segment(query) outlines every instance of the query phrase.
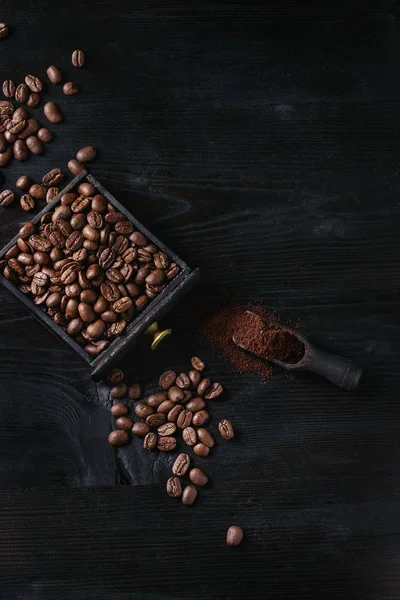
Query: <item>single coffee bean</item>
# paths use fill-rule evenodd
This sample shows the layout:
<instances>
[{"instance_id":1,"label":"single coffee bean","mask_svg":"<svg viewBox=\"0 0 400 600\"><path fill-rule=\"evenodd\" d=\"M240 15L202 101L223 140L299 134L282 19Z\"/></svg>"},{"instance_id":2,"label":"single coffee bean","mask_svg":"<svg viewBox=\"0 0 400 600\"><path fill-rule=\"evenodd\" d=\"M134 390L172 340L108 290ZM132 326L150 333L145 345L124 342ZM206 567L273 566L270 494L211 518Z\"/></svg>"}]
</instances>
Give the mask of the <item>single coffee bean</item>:
<instances>
[{"instance_id":1,"label":"single coffee bean","mask_svg":"<svg viewBox=\"0 0 400 600\"><path fill-rule=\"evenodd\" d=\"M28 99L30 92L29 87L24 83L22 83L17 86L15 93L15 100L20 103L25 103Z\"/></svg>"},{"instance_id":2,"label":"single coffee bean","mask_svg":"<svg viewBox=\"0 0 400 600\"><path fill-rule=\"evenodd\" d=\"M61 71L57 66L53 65L51 65L47 70L47 75L52 84L59 84L62 82L63 76Z\"/></svg>"},{"instance_id":3,"label":"single coffee bean","mask_svg":"<svg viewBox=\"0 0 400 600\"><path fill-rule=\"evenodd\" d=\"M166 254L162 252L156 252L153 257L154 263L157 268L164 269L168 267L169 265L169 260Z\"/></svg>"},{"instance_id":4,"label":"single coffee bean","mask_svg":"<svg viewBox=\"0 0 400 600\"><path fill-rule=\"evenodd\" d=\"M33 197L29 194L25 194L21 196L20 201L21 208L25 211L33 210L35 206L35 201Z\"/></svg>"},{"instance_id":5,"label":"single coffee bean","mask_svg":"<svg viewBox=\"0 0 400 600\"><path fill-rule=\"evenodd\" d=\"M7 80L3 82L3 86L2 87L4 96L12 98L14 97L16 89L16 87L13 81L11 80Z\"/></svg>"},{"instance_id":6,"label":"single coffee bean","mask_svg":"<svg viewBox=\"0 0 400 600\"><path fill-rule=\"evenodd\" d=\"M31 152L35 155L39 155L43 153L44 149L43 143L41 141L37 136L33 135L26 138L26 145Z\"/></svg>"},{"instance_id":7,"label":"single coffee bean","mask_svg":"<svg viewBox=\"0 0 400 600\"><path fill-rule=\"evenodd\" d=\"M141 396L141 387L139 383L133 383L128 389L128 397L131 399L135 400L140 398Z\"/></svg>"},{"instance_id":8,"label":"single coffee bean","mask_svg":"<svg viewBox=\"0 0 400 600\"><path fill-rule=\"evenodd\" d=\"M98 297L93 307L94 310L96 314L100 314L107 310L108 304L104 297L100 296L101 297Z\"/></svg>"},{"instance_id":9,"label":"single coffee bean","mask_svg":"<svg viewBox=\"0 0 400 600\"><path fill-rule=\"evenodd\" d=\"M190 370L188 374L190 380L193 387L197 388L198 385L201 379L201 376L199 371L192 369L194 370Z\"/></svg>"},{"instance_id":10,"label":"single coffee bean","mask_svg":"<svg viewBox=\"0 0 400 600\"><path fill-rule=\"evenodd\" d=\"M41 91L43 87L43 85L40 79L34 75L28 74L25 78L25 82L26 84L32 92L36 92L37 93Z\"/></svg>"},{"instance_id":11,"label":"single coffee bean","mask_svg":"<svg viewBox=\"0 0 400 600\"><path fill-rule=\"evenodd\" d=\"M49 203L59 194L59 188L57 187L49 187L46 194L46 202Z\"/></svg>"},{"instance_id":12,"label":"single coffee bean","mask_svg":"<svg viewBox=\"0 0 400 600\"><path fill-rule=\"evenodd\" d=\"M32 255L28 252L21 252L17 257L18 262L19 262L26 266L30 266L34 264L34 260Z\"/></svg>"},{"instance_id":13,"label":"single coffee bean","mask_svg":"<svg viewBox=\"0 0 400 600\"><path fill-rule=\"evenodd\" d=\"M26 100L26 105L31 108L34 108L38 106L40 102L41 98L40 94L39 93L31 92L28 97L27 102Z\"/></svg>"},{"instance_id":14,"label":"single coffee bean","mask_svg":"<svg viewBox=\"0 0 400 600\"><path fill-rule=\"evenodd\" d=\"M183 453L179 454L174 463L172 467L172 471L174 475L179 476L184 476L187 472L190 466L190 458L186 453Z\"/></svg>"},{"instance_id":15,"label":"single coffee bean","mask_svg":"<svg viewBox=\"0 0 400 600\"><path fill-rule=\"evenodd\" d=\"M107 207L107 203L103 195L101 194L96 194L93 198L92 203L92 207L91 205L92 210L100 213L104 213L105 212Z\"/></svg>"},{"instance_id":16,"label":"single coffee bean","mask_svg":"<svg viewBox=\"0 0 400 600\"><path fill-rule=\"evenodd\" d=\"M175 381L176 377L176 373L172 370L170 370L163 373L162 374L159 379L159 383L160 387L166 390L172 386Z\"/></svg>"},{"instance_id":17,"label":"single coffee bean","mask_svg":"<svg viewBox=\"0 0 400 600\"><path fill-rule=\"evenodd\" d=\"M12 119L7 123L7 129L11 134L15 135L22 131L25 128L26 124L26 119L18 116L16 118L14 114Z\"/></svg>"},{"instance_id":18,"label":"single coffee bean","mask_svg":"<svg viewBox=\"0 0 400 600\"><path fill-rule=\"evenodd\" d=\"M122 370L118 368L113 368L107 375L107 379L108 383L113 384L119 383L123 382L125 376L123 371Z\"/></svg>"},{"instance_id":19,"label":"single coffee bean","mask_svg":"<svg viewBox=\"0 0 400 600\"><path fill-rule=\"evenodd\" d=\"M73 175L76 176L81 172L84 170L84 166L76 160L73 159L68 162L68 168Z\"/></svg>"},{"instance_id":20,"label":"single coffee bean","mask_svg":"<svg viewBox=\"0 0 400 600\"><path fill-rule=\"evenodd\" d=\"M194 453L199 456L203 458L206 458L208 455L210 450L209 447L202 443L197 443L193 448Z\"/></svg>"},{"instance_id":21,"label":"single coffee bean","mask_svg":"<svg viewBox=\"0 0 400 600\"><path fill-rule=\"evenodd\" d=\"M190 387L191 383L190 379L186 373L180 373L176 379L176 385L180 388L184 389L188 389Z\"/></svg>"},{"instance_id":22,"label":"single coffee bean","mask_svg":"<svg viewBox=\"0 0 400 600\"><path fill-rule=\"evenodd\" d=\"M12 121L23 121L28 119L28 115L25 109L21 107L18 107L14 112L12 116ZM6 127L10 130L11 128L10 126ZM16 133L18 132L14 132L12 133Z\"/></svg>"},{"instance_id":23,"label":"single coffee bean","mask_svg":"<svg viewBox=\"0 0 400 600\"><path fill-rule=\"evenodd\" d=\"M95 192L95 188L92 183L87 182L83 182L78 185L77 191L80 195L87 196L85 197L93 196Z\"/></svg>"},{"instance_id":24,"label":"single coffee bean","mask_svg":"<svg viewBox=\"0 0 400 600\"><path fill-rule=\"evenodd\" d=\"M186 404L186 408L191 411L195 413L199 412L205 408L206 404L200 397L196 397L192 399Z\"/></svg>"},{"instance_id":25,"label":"single coffee bean","mask_svg":"<svg viewBox=\"0 0 400 600\"><path fill-rule=\"evenodd\" d=\"M216 382L210 385L206 390L204 394L204 397L208 400L214 399L218 397L222 394L223 390L223 386L220 383Z\"/></svg>"},{"instance_id":26,"label":"single coffee bean","mask_svg":"<svg viewBox=\"0 0 400 600\"><path fill-rule=\"evenodd\" d=\"M197 497L197 491L196 487L192 485L189 485L184 488L182 495L182 504L186 505L187 506L191 506L194 504Z\"/></svg>"},{"instance_id":27,"label":"single coffee bean","mask_svg":"<svg viewBox=\"0 0 400 600\"><path fill-rule=\"evenodd\" d=\"M203 371L205 367L205 365L204 363L199 357L195 356L191 358L191 363L194 369L195 369L198 371Z\"/></svg>"},{"instance_id":28,"label":"single coffee bean","mask_svg":"<svg viewBox=\"0 0 400 600\"><path fill-rule=\"evenodd\" d=\"M111 396L118 399L122 398L126 395L127 389L127 385L123 383L119 383L111 388L110 393Z\"/></svg>"},{"instance_id":29,"label":"single coffee bean","mask_svg":"<svg viewBox=\"0 0 400 600\"><path fill-rule=\"evenodd\" d=\"M190 426L192 422L193 414L192 412L186 409L185 409L180 412L180 413L177 419L177 425L180 429L184 429Z\"/></svg>"},{"instance_id":30,"label":"single coffee bean","mask_svg":"<svg viewBox=\"0 0 400 600\"><path fill-rule=\"evenodd\" d=\"M86 323L91 323L96 320L96 316L91 305L87 303L83 302L80 302L78 306L78 310L80 318Z\"/></svg>"},{"instance_id":31,"label":"single coffee bean","mask_svg":"<svg viewBox=\"0 0 400 600\"><path fill-rule=\"evenodd\" d=\"M219 432L222 438L226 440L231 440L234 436L234 430L232 425L230 421L226 419L222 419L219 423L218 426Z\"/></svg>"},{"instance_id":32,"label":"single coffee bean","mask_svg":"<svg viewBox=\"0 0 400 600\"><path fill-rule=\"evenodd\" d=\"M133 425L133 422L129 417L125 416L121 416L116 419L116 425L121 429L126 431L130 431Z\"/></svg>"},{"instance_id":33,"label":"single coffee bean","mask_svg":"<svg viewBox=\"0 0 400 600\"><path fill-rule=\"evenodd\" d=\"M96 339L102 336L106 329L106 326L104 322L100 319L99 319L87 326L86 332L90 339Z\"/></svg>"},{"instance_id":34,"label":"single coffee bean","mask_svg":"<svg viewBox=\"0 0 400 600\"><path fill-rule=\"evenodd\" d=\"M11 116L13 113L15 109L13 104L9 101L2 100L1 102L0 100L0 116Z\"/></svg>"},{"instance_id":35,"label":"single coffee bean","mask_svg":"<svg viewBox=\"0 0 400 600\"><path fill-rule=\"evenodd\" d=\"M11 148L6 148L8 149L4 152L0 153L0 167L3 167L8 165L11 160L13 156L13 153Z\"/></svg>"},{"instance_id":36,"label":"single coffee bean","mask_svg":"<svg viewBox=\"0 0 400 600\"><path fill-rule=\"evenodd\" d=\"M147 305L149 301L149 299L146 295L142 295L138 297L135 302L136 309L138 313L142 312Z\"/></svg>"},{"instance_id":37,"label":"single coffee bean","mask_svg":"<svg viewBox=\"0 0 400 600\"><path fill-rule=\"evenodd\" d=\"M71 59L74 67L83 67L85 61L85 57L84 52L78 49L73 51Z\"/></svg>"},{"instance_id":38,"label":"single coffee bean","mask_svg":"<svg viewBox=\"0 0 400 600\"><path fill-rule=\"evenodd\" d=\"M111 445L116 446L121 446L126 445L129 441L129 435L127 431L120 429L111 432L108 437L108 441Z\"/></svg>"},{"instance_id":39,"label":"single coffee bean","mask_svg":"<svg viewBox=\"0 0 400 600\"><path fill-rule=\"evenodd\" d=\"M0 193L0 206L8 206L13 203L15 198L14 194L11 190L7 189Z\"/></svg>"},{"instance_id":40,"label":"single coffee bean","mask_svg":"<svg viewBox=\"0 0 400 600\"><path fill-rule=\"evenodd\" d=\"M48 143L52 141L54 136L53 135L47 128L40 128L37 133L37 137L44 143Z\"/></svg>"},{"instance_id":41,"label":"single coffee bean","mask_svg":"<svg viewBox=\"0 0 400 600\"><path fill-rule=\"evenodd\" d=\"M128 408L124 403L120 402L118 402L111 407L111 412L112 416L116 417L120 417L125 416L129 413Z\"/></svg>"},{"instance_id":42,"label":"single coffee bean","mask_svg":"<svg viewBox=\"0 0 400 600\"><path fill-rule=\"evenodd\" d=\"M167 418L165 414L163 413L156 413L149 415L146 419L146 423L151 427L158 427L166 422Z\"/></svg>"},{"instance_id":43,"label":"single coffee bean","mask_svg":"<svg viewBox=\"0 0 400 600\"><path fill-rule=\"evenodd\" d=\"M180 497L182 494L182 489L180 481L178 477L170 477L167 482L167 492L169 496L176 498Z\"/></svg>"},{"instance_id":44,"label":"single coffee bean","mask_svg":"<svg viewBox=\"0 0 400 600\"><path fill-rule=\"evenodd\" d=\"M168 393L168 397L172 402L176 403L180 402L184 399L185 395L184 391L180 388L176 386L173 386L169 388Z\"/></svg>"},{"instance_id":45,"label":"single coffee bean","mask_svg":"<svg viewBox=\"0 0 400 600\"><path fill-rule=\"evenodd\" d=\"M98 356L108 347L109 343L107 340L103 340L99 341L93 342L84 346L84 350L89 354L93 355L94 356ZM79 342L79 338L77 338L74 340ZM81 342L80 342L82 346L84 342L84 340L83 339L83 343Z\"/></svg>"},{"instance_id":46,"label":"single coffee bean","mask_svg":"<svg viewBox=\"0 0 400 600\"><path fill-rule=\"evenodd\" d=\"M237 546L241 544L244 535L243 530L240 526L231 526L227 531L226 538L226 542L228 546Z\"/></svg>"},{"instance_id":47,"label":"single coffee bean","mask_svg":"<svg viewBox=\"0 0 400 600\"><path fill-rule=\"evenodd\" d=\"M19 253L19 249L17 245L13 245L6 253L5 255L5 259L15 258L17 257Z\"/></svg>"},{"instance_id":48,"label":"single coffee bean","mask_svg":"<svg viewBox=\"0 0 400 600\"><path fill-rule=\"evenodd\" d=\"M29 188L31 184L31 179L27 176L22 176L17 179L16 184L15 184L17 188L21 190L25 190Z\"/></svg>"},{"instance_id":49,"label":"single coffee bean","mask_svg":"<svg viewBox=\"0 0 400 600\"><path fill-rule=\"evenodd\" d=\"M24 240L27 239L35 233L36 227L33 222L26 222L19 231L19 237ZM0 197L1 199L1 195L0 193Z\"/></svg>"},{"instance_id":50,"label":"single coffee bean","mask_svg":"<svg viewBox=\"0 0 400 600\"><path fill-rule=\"evenodd\" d=\"M197 431L197 435L200 442L211 448L215 445L215 441L212 435L204 428L199 428Z\"/></svg>"},{"instance_id":51,"label":"single coffee bean","mask_svg":"<svg viewBox=\"0 0 400 600\"><path fill-rule=\"evenodd\" d=\"M113 310L118 313L121 313L127 311L132 305L132 300L127 296L124 297L119 299L113 304Z\"/></svg>"},{"instance_id":52,"label":"single coffee bean","mask_svg":"<svg viewBox=\"0 0 400 600\"><path fill-rule=\"evenodd\" d=\"M96 148L90 145L81 149L77 152L76 158L80 163L84 163L92 161L96 157L97 153ZM122 218L124 218L123 215Z\"/></svg>"},{"instance_id":53,"label":"single coffee bean","mask_svg":"<svg viewBox=\"0 0 400 600\"><path fill-rule=\"evenodd\" d=\"M26 145L24 141L22 140L18 140L14 143L13 148L14 157L18 160L23 161L27 160L29 153Z\"/></svg>"},{"instance_id":54,"label":"single coffee bean","mask_svg":"<svg viewBox=\"0 0 400 600\"><path fill-rule=\"evenodd\" d=\"M197 444L197 437L196 430L192 427L188 427L184 429L183 428L182 436L185 443L190 446L193 446Z\"/></svg>"},{"instance_id":55,"label":"single coffee bean","mask_svg":"<svg viewBox=\"0 0 400 600\"><path fill-rule=\"evenodd\" d=\"M158 438L158 442L157 447L160 451L163 451L168 452L174 450L176 446L176 440L174 437L168 436L164 436L166 437L162 437Z\"/></svg>"},{"instance_id":56,"label":"single coffee bean","mask_svg":"<svg viewBox=\"0 0 400 600\"><path fill-rule=\"evenodd\" d=\"M59 123L63 121L63 117L60 108L53 102L47 102L44 106L44 114L47 119L52 123Z\"/></svg>"},{"instance_id":57,"label":"single coffee bean","mask_svg":"<svg viewBox=\"0 0 400 600\"><path fill-rule=\"evenodd\" d=\"M58 306L59 306L61 299L61 293L59 292L52 292L48 297L46 301L46 306L50 308L54 308Z\"/></svg>"},{"instance_id":58,"label":"single coffee bean","mask_svg":"<svg viewBox=\"0 0 400 600\"><path fill-rule=\"evenodd\" d=\"M115 253L112 249L113 248L106 248L100 253L99 258L99 264L102 268L107 269L112 265L115 259L116 258ZM119 292L117 298L114 298L114 302L119 296Z\"/></svg>"},{"instance_id":59,"label":"single coffee bean","mask_svg":"<svg viewBox=\"0 0 400 600\"><path fill-rule=\"evenodd\" d=\"M154 393L150 395L147 397L147 401L148 405L154 408L157 408L160 404L166 400L167 400L167 396L162 392L157 392L159 393Z\"/></svg>"},{"instance_id":60,"label":"single coffee bean","mask_svg":"<svg viewBox=\"0 0 400 600\"><path fill-rule=\"evenodd\" d=\"M145 419L150 415L154 413L154 409L144 402L138 402L135 408L135 414L139 417Z\"/></svg>"},{"instance_id":61,"label":"single coffee bean","mask_svg":"<svg viewBox=\"0 0 400 600\"><path fill-rule=\"evenodd\" d=\"M46 188L38 184L33 184L29 189L29 194L33 197L39 200L44 200L46 196Z\"/></svg>"},{"instance_id":62,"label":"single coffee bean","mask_svg":"<svg viewBox=\"0 0 400 600\"><path fill-rule=\"evenodd\" d=\"M157 431L160 436L172 436L176 431L176 425L173 423L168 422L158 427Z\"/></svg>"},{"instance_id":63,"label":"single coffee bean","mask_svg":"<svg viewBox=\"0 0 400 600\"><path fill-rule=\"evenodd\" d=\"M168 280L169 281L173 279L178 274L180 270L178 266L174 263L172 263L166 272L166 276Z\"/></svg>"},{"instance_id":64,"label":"single coffee bean","mask_svg":"<svg viewBox=\"0 0 400 600\"><path fill-rule=\"evenodd\" d=\"M21 139L25 139L25 140L29 137L34 135L39 131L40 127L40 126L37 120L33 119L28 119L25 128L17 135Z\"/></svg>"},{"instance_id":65,"label":"single coffee bean","mask_svg":"<svg viewBox=\"0 0 400 600\"><path fill-rule=\"evenodd\" d=\"M75 95L79 92L79 87L77 83L72 81L68 81L70 82L66 82L63 86L63 93L68 96Z\"/></svg>"},{"instance_id":66,"label":"single coffee bean","mask_svg":"<svg viewBox=\"0 0 400 600\"><path fill-rule=\"evenodd\" d=\"M150 432L144 437L143 444L143 448L149 450L150 450L154 449L157 445L157 439L158 439L156 434L152 432Z\"/></svg>"},{"instance_id":67,"label":"single coffee bean","mask_svg":"<svg viewBox=\"0 0 400 600\"><path fill-rule=\"evenodd\" d=\"M150 429L149 425L145 423L141 422L137 422L135 423L134 423L132 428L131 430L132 434L133 434L139 437L144 437L149 433Z\"/></svg>"},{"instance_id":68,"label":"single coffee bean","mask_svg":"<svg viewBox=\"0 0 400 600\"><path fill-rule=\"evenodd\" d=\"M202 487L208 483L208 478L207 476L201 469L197 468L192 468L189 474L189 479L196 485Z\"/></svg>"},{"instance_id":69,"label":"single coffee bean","mask_svg":"<svg viewBox=\"0 0 400 600\"><path fill-rule=\"evenodd\" d=\"M129 238L136 246L143 247L147 245L148 244L148 240L146 236L142 233L138 231L136 231L131 234Z\"/></svg>"},{"instance_id":70,"label":"single coffee bean","mask_svg":"<svg viewBox=\"0 0 400 600\"><path fill-rule=\"evenodd\" d=\"M0 23L0 40L4 39L8 34L8 27L6 23Z\"/></svg>"},{"instance_id":71,"label":"single coffee bean","mask_svg":"<svg viewBox=\"0 0 400 600\"><path fill-rule=\"evenodd\" d=\"M105 282L101 284L100 289L102 296L109 302L114 302L118 299L120 294L118 289L116 285L112 282L108 281L105 281Z\"/></svg>"},{"instance_id":72,"label":"single coffee bean","mask_svg":"<svg viewBox=\"0 0 400 600\"><path fill-rule=\"evenodd\" d=\"M209 419L209 413L205 410L200 410L193 415L193 425L198 426L200 426L206 423Z\"/></svg>"},{"instance_id":73,"label":"single coffee bean","mask_svg":"<svg viewBox=\"0 0 400 600\"><path fill-rule=\"evenodd\" d=\"M117 315L114 311L110 310L105 310L101 315L102 320L106 323L111 324L116 323L117 319L118 321L118 317Z\"/></svg>"},{"instance_id":74,"label":"single coffee bean","mask_svg":"<svg viewBox=\"0 0 400 600\"><path fill-rule=\"evenodd\" d=\"M43 185L48 186L52 186L57 185L64 180L64 173L58 168L54 168L49 172L45 175L43 176L42 181Z\"/></svg>"},{"instance_id":75,"label":"single coffee bean","mask_svg":"<svg viewBox=\"0 0 400 600\"><path fill-rule=\"evenodd\" d=\"M207 378L204 379L203 378L197 388L197 392L199 396L202 396L204 394L211 384L210 380Z\"/></svg>"},{"instance_id":76,"label":"single coffee bean","mask_svg":"<svg viewBox=\"0 0 400 600\"><path fill-rule=\"evenodd\" d=\"M183 409L182 405L176 404L169 410L167 417L169 422L176 422L177 418ZM161 404L163 404L170 403L171 401L168 400Z\"/></svg>"}]
</instances>

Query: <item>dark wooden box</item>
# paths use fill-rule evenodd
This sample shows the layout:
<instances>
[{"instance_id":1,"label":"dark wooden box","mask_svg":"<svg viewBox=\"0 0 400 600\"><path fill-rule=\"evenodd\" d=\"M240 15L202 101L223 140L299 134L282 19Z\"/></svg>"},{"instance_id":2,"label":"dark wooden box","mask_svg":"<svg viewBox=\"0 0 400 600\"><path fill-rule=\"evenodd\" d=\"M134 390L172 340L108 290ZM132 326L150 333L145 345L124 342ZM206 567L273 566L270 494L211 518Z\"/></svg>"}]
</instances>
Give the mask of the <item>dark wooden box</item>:
<instances>
[{"instance_id":1,"label":"dark wooden box","mask_svg":"<svg viewBox=\"0 0 400 600\"><path fill-rule=\"evenodd\" d=\"M167 313L174 304L192 288L199 278L199 269L193 270L172 251L168 248L144 226L122 205L91 175L87 171L83 171L76 177L61 191L59 195L32 219L32 223L38 223L46 212L52 211L59 204L61 196L70 191L78 184L85 179L94 185L97 190L119 211L125 215L128 220L132 221L137 229L141 231L176 263L180 266L181 271L167 286L128 326L125 333L111 342L109 346L97 357L92 357L85 352L82 347L78 344L40 308L35 305L30 297L20 292L16 286L1 275L0 280L4 286L20 300L37 319L47 327L50 331L71 348L91 367L93 379L99 379L113 366L117 364L124 354L134 346L139 336L154 322ZM16 243L18 238L18 233L0 252L0 259Z\"/></svg>"}]
</instances>

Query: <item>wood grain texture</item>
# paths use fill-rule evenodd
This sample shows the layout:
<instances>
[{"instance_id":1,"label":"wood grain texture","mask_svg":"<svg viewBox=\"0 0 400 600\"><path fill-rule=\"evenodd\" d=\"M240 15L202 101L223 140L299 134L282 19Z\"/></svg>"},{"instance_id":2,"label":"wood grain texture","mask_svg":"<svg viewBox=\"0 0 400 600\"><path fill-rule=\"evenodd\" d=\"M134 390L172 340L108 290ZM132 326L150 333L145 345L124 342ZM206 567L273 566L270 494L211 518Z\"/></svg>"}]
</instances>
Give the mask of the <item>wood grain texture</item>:
<instances>
[{"instance_id":1,"label":"wood grain texture","mask_svg":"<svg viewBox=\"0 0 400 600\"><path fill-rule=\"evenodd\" d=\"M63 167L79 148L93 142L100 152L91 173L142 222L190 265L201 267L202 283L162 321L173 328L172 338L154 354L144 341L121 363L131 381L140 379L148 393L155 389L159 374L167 368L185 369L192 354L203 356L212 379L219 379L227 391L223 399L212 402L211 430L216 434L219 418L231 418L238 433L233 443L218 443L207 460L194 459L211 477L192 510L166 496L165 485L174 456L143 452L139 439L117 452L105 442L112 425L107 388L92 381L86 365L36 322L5 290L0 289L0 598L7 600L125 600L271 598L276 599L397 600L400 568L398 356L400 348L399 289L400 38L398 2L363 1L188 3L43 0L28 5L4 0L0 17L13 27L9 39L1 44L0 78L21 81L27 72L42 76L52 62L81 85L82 94L66 98L56 85L46 90L46 99L58 101L66 117L63 124L50 127L57 136L41 156L3 169L3 187L12 187L17 177L25 173L37 180L53 167ZM361 362L366 373L356 393L344 392L308 373L290 379L277 370L267 387L252 375L239 376L196 331L198 307L211 305L227 293L241 299L260 298L287 320L298 320L311 341L325 349ZM17 205L1 210L0 248L11 238L26 217ZM239 523L247 534L242 548L225 548L226 528ZM88 60L84 69L73 69L69 58L74 48L83 48ZM45 123L41 108L30 111Z\"/></svg>"}]
</instances>

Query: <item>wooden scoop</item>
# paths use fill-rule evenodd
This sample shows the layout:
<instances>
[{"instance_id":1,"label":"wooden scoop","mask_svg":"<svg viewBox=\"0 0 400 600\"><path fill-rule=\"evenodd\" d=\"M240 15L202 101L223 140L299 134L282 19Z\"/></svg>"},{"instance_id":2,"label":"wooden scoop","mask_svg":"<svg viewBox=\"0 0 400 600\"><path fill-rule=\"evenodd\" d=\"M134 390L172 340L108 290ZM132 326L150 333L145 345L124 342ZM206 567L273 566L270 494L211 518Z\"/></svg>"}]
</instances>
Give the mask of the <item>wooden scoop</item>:
<instances>
[{"instance_id":1,"label":"wooden scoop","mask_svg":"<svg viewBox=\"0 0 400 600\"><path fill-rule=\"evenodd\" d=\"M362 369L358 365L347 359L321 350L313 345L303 336L299 333L277 323L273 325L277 329L290 331L298 340L304 344L304 354L299 362L295 363L288 363L251 352L261 358L279 366L289 371L309 371L317 373L341 388L349 390L354 389L358 384L362 374ZM237 346L249 352L249 348L245 347L242 342L233 335L232 340ZM260 324L264 327L264 324L260 316L250 311L246 311L260 320Z\"/></svg>"}]
</instances>

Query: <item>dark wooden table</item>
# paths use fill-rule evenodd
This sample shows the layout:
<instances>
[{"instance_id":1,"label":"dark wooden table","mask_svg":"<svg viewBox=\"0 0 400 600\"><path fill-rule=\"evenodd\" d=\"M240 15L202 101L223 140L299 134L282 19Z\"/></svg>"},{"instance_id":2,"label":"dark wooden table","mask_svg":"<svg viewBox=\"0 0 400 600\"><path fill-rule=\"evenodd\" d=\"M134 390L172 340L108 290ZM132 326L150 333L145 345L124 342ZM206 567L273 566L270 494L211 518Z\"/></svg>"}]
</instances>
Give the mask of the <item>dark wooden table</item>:
<instances>
[{"instance_id":1,"label":"dark wooden table","mask_svg":"<svg viewBox=\"0 0 400 600\"><path fill-rule=\"evenodd\" d=\"M400 535L399 316L400 12L396 2L364 0L297 2L189 3L166 2L42 0L30 3L3 0L0 18L13 28L8 40L0 43L2 77L21 81L27 72L42 76L52 62L83 87L80 95L67 99L54 85L47 97L60 102L66 122L53 128L57 137L42 157L7 167L3 187L12 187L17 176L26 172L37 180L52 167L63 167L79 148L92 142L100 150L91 172L140 219L191 265L202 269L202 283L164 322L175 330L171 339L155 353L133 350L124 363L132 379L139 377L149 391L163 368L185 368L191 355L200 354L209 366L209 375L227 387L225 401L215 402L212 427L224 416L231 418L240 434L233 444L219 444L205 464L211 483L192 510L166 497L165 486L172 457L143 455L139 440L118 454L105 442L111 426L106 390L92 382L87 367L38 323L4 290L0 289L0 598L7 600L87 600L251 598L388 600L400 597ZM366 372L356 393L344 392L309 374L290 381L277 371L268 386L253 376L238 376L192 328L196 305L228 292L242 299L261 298L285 319L299 319L310 339L324 348L362 362ZM0 245L14 235L25 216L17 205L1 210ZM226 527L234 523L244 526L247 541L238 550L224 547ZM87 67L79 71L70 65L71 50L81 48L87 53ZM33 113L44 120L40 107Z\"/></svg>"}]
</instances>

